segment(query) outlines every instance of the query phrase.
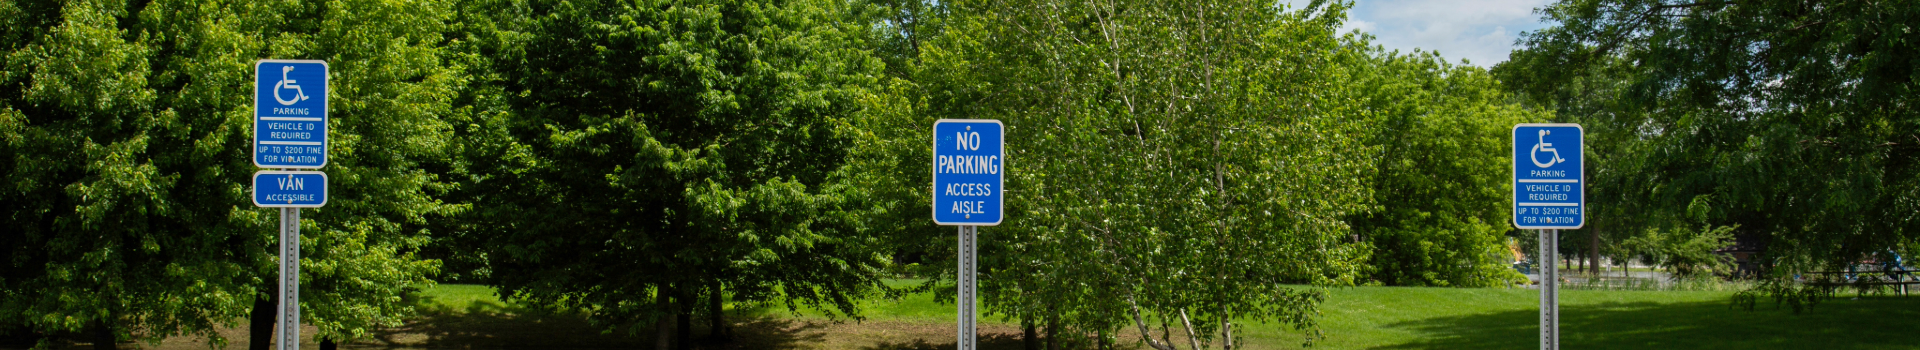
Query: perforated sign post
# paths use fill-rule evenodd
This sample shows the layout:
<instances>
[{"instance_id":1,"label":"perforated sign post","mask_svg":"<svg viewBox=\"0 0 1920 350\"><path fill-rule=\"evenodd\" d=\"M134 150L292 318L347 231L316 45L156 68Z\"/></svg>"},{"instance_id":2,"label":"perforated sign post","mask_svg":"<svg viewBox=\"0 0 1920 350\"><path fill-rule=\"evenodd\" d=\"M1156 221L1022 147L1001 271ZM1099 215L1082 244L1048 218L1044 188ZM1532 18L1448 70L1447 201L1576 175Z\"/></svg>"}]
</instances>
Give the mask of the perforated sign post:
<instances>
[{"instance_id":1,"label":"perforated sign post","mask_svg":"<svg viewBox=\"0 0 1920 350\"><path fill-rule=\"evenodd\" d=\"M938 225L958 225L958 294L956 300L958 311L957 348L961 350L976 349L976 281L977 270L976 255L978 226L992 226L1000 224L1004 217L1005 136L1003 124L996 120L943 119L936 122L933 129L932 188L932 207L934 220Z\"/></svg>"},{"instance_id":2,"label":"perforated sign post","mask_svg":"<svg viewBox=\"0 0 1920 350\"><path fill-rule=\"evenodd\" d=\"M1536 259L1540 264L1541 349L1558 349L1559 331L1557 248L1558 229L1578 229L1584 226L1584 131L1579 124L1519 124L1512 129L1513 189L1514 224L1516 228L1540 230L1540 252Z\"/></svg>"},{"instance_id":3,"label":"perforated sign post","mask_svg":"<svg viewBox=\"0 0 1920 350\"><path fill-rule=\"evenodd\" d=\"M280 350L297 350L300 338L299 281L299 208L317 208L325 205L327 198L327 177L319 171L291 171L287 169L320 169L328 160L328 126L329 68L326 62L314 60L259 60L255 66L253 163L258 167L283 169L278 171L259 171L253 177L253 201L256 206L280 208L280 304L277 309L278 336L275 342Z\"/></svg>"}]
</instances>

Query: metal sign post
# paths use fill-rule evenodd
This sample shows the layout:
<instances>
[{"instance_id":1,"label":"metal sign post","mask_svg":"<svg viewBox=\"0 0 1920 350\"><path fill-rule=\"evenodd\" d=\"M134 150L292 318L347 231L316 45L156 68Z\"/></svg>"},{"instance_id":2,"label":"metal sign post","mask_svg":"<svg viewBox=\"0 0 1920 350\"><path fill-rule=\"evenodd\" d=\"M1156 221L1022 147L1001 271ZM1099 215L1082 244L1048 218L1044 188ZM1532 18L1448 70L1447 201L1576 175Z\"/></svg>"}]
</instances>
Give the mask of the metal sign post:
<instances>
[{"instance_id":1,"label":"metal sign post","mask_svg":"<svg viewBox=\"0 0 1920 350\"><path fill-rule=\"evenodd\" d=\"M958 274L958 291L956 300L958 311L957 349L968 350L975 349L977 340L976 277L977 273L976 244L978 226L958 226L959 235Z\"/></svg>"},{"instance_id":2,"label":"metal sign post","mask_svg":"<svg viewBox=\"0 0 1920 350\"><path fill-rule=\"evenodd\" d=\"M253 203L259 207L280 208L280 294L276 320L278 331L277 350L297 350L300 342L299 279L299 208L319 208L326 204L328 195L326 174L318 171L292 171L292 169L319 169L328 162L328 104L330 92L330 69L326 62L314 60L258 60L255 66L253 163L258 167L282 169L256 172L253 178Z\"/></svg>"},{"instance_id":3,"label":"metal sign post","mask_svg":"<svg viewBox=\"0 0 1920 350\"><path fill-rule=\"evenodd\" d=\"M961 350L975 350L977 339L976 303L978 226L996 226L1004 219L1005 126L997 120L941 119L934 124L932 168L932 216L937 225L958 225L957 248L957 348Z\"/></svg>"},{"instance_id":4,"label":"metal sign post","mask_svg":"<svg viewBox=\"0 0 1920 350\"><path fill-rule=\"evenodd\" d=\"M1540 344L1542 349L1558 349L1559 329L1557 247L1558 229L1581 229L1585 223L1584 178L1584 130L1579 124L1519 124L1512 129L1513 199L1513 224L1520 229L1536 229L1540 235L1540 253L1536 256L1540 264Z\"/></svg>"},{"instance_id":5,"label":"metal sign post","mask_svg":"<svg viewBox=\"0 0 1920 350\"><path fill-rule=\"evenodd\" d=\"M1541 277L1540 288L1540 325L1541 333L1540 340L1542 349L1558 349L1560 332L1558 332L1559 306L1558 289L1557 246L1558 230L1537 230L1540 235L1540 258L1544 263L1539 273Z\"/></svg>"},{"instance_id":6,"label":"metal sign post","mask_svg":"<svg viewBox=\"0 0 1920 350\"><path fill-rule=\"evenodd\" d=\"M280 289L282 293L278 310L279 339L276 349L285 350L297 350L300 336L299 309L299 262L299 208L281 208L282 218L280 240Z\"/></svg>"},{"instance_id":7,"label":"metal sign post","mask_svg":"<svg viewBox=\"0 0 1920 350\"><path fill-rule=\"evenodd\" d=\"M317 208L325 205L327 198L327 178L324 173L315 171L258 171L253 177L253 201L256 206L280 208L280 291L277 321L279 328L279 337L276 348L283 350L297 350L299 342L299 236L300 208Z\"/></svg>"}]
</instances>

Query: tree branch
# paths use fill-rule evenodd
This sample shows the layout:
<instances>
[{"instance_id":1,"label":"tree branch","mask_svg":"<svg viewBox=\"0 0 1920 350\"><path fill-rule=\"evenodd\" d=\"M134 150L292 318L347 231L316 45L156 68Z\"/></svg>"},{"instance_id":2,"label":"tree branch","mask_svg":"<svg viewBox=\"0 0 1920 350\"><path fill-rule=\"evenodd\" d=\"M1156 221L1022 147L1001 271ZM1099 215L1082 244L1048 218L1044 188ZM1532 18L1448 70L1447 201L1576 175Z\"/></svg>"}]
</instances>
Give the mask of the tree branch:
<instances>
[{"instance_id":1,"label":"tree branch","mask_svg":"<svg viewBox=\"0 0 1920 350\"><path fill-rule=\"evenodd\" d=\"M1197 336L1194 332L1192 324L1185 308L1181 308L1180 311L1180 317L1192 349L1200 349L1198 342Z\"/></svg>"},{"instance_id":2,"label":"tree branch","mask_svg":"<svg viewBox=\"0 0 1920 350\"><path fill-rule=\"evenodd\" d=\"M1663 5L1655 5L1650 7L1643 13L1636 17L1615 36L1592 51L1582 60L1588 60L1594 57L1602 56L1613 49L1622 41L1649 19L1657 16L1658 12L1671 9L1689 8L1702 6L1734 4L1733 0L1719 2L1702 2L1683 4Z\"/></svg>"},{"instance_id":3,"label":"tree branch","mask_svg":"<svg viewBox=\"0 0 1920 350\"><path fill-rule=\"evenodd\" d=\"M1142 338L1150 347L1160 350L1177 350L1169 344L1162 344L1156 341L1151 337L1150 329L1144 322L1140 315L1139 306L1130 292L1127 299L1134 322L1140 330Z\"/></svg>"}]
</instances>

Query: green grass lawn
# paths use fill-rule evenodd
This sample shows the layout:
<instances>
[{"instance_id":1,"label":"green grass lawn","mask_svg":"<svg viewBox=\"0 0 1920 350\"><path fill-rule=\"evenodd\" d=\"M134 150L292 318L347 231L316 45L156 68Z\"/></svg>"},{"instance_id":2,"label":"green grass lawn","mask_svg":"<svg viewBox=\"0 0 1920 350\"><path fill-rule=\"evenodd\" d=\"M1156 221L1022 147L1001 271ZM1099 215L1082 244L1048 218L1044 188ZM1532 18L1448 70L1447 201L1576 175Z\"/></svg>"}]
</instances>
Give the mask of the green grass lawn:
<instances>
[{"instance_id":1,"label":"green grass lawn","mask_svg":"<svg viewBox=\"0 0 1920 350\"><path fill-rule=\"evenodd\" d=\"M1848 295L1825 301L1810 311L1797 315L1764 302L1752 312L1731 307L1730 292L1622 291L1569 291L1562 291L1562 346L1569 348L1645 349L1649 348L1810 349L1865 349L1920 348L1920 297L1867 297L1855 299ZM1538 291L1523 289L1476 289L1364 287L1332 290L1321 323L1328 336L1320 345L1330 348L1399 348L1506 349L1538 348ZM1279 348L1297 347L1298 335L1276 340L1282 334L1253 332L1255 336L1275 340L1260 342Z\"/></svg>"},{"instance_id":2,"label":"green grass lawn","mask_svg":"<svg viewBox=\"0 0 1920 350\"><path fill-rule=\"evenodd\" d=\"M1920 348L1920 297L1876 296L1855 298L1848 294L1825 301L1808 312L1797 315L1763 301L1755 312L1730 307L1731 292L1643 291L1566 291L1562 291L1562 345L1567 348L1645 349L1650 348L1786 348L1859 349ZM1537 347L1537 291L1524 289L1359 287L1331 289L1320 320L1325 336L1315 347L1327 349L1392 348L1513 349ZM861 301L867 324L917 324L936 329L951 329L954 306L935 302L930 292L893 300L878 299ZM443 285L424 291L420 300L433 308L483 314L508 309L485 286ZM1302 332L1278 326L1250 324L1240 330L1248 349L1288 349L1301 347ZM760 306L735 309L741 316L796 320L818 320L823 315L806 309L795 316L782 306ZM859 342L836 342L832 329L821 338L802 339L842 348ZM995 317L982 317L982 321L1003 327L1009 326ZM935 332L931 344L952 343ZM824 348L820 346L791 346L795 348ZM894 281L902 286L912 281ZM864 348L890 348L860 345Z\"/></svg>"},{"instance_id":3,"label":"green grass lawn","mask_svg":"<svg viewBox=\"0 0 1920 350\"><path fill-rule=\"evenodd\" d=\"M493 288L482 285L454 284L439 284L417 294L418 298L415 302L415 306L429 311L452 312L499 312L505 309L507 304L498 297Z\"/></svg>"}]
</instances>

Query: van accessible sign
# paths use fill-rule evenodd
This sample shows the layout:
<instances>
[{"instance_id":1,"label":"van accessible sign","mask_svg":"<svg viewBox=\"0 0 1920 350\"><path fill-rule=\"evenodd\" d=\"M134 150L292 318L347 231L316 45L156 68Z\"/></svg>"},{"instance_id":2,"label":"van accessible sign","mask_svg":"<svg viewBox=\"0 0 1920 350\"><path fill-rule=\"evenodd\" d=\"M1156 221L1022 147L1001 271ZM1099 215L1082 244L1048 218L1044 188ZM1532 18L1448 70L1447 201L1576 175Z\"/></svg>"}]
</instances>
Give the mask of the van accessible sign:
<instances>
[{"instance_id":1,"label":"van accessible sign","mask_svg":"<svg viewBox=\"0 0 1920 350\"><path fill-rule=\"evenodd\" d=\"M1578 229L1584 226L1584 163L1583 159L1584 131L1579 124L1519 124L1512 129L1513 189L1514 226L1520 229Z\"/></svg>"},{"instance_id":2,"label":"van accessible sign","mask_svg":"<svg viewBox=\"0 0 1920 350\"><path fill-rule=\"evenodd\" d=\"M997 120L969 119L941 119L934 124L932 162L933 195L932 206L934 221L940 225L995 226L1002 222L1004 215L1004 195L1005 155L1004 125Z\"/></svg>"},{"instance_id":3,"label":"van accessible sign","mask_svg":"<svg viewBox=\"0 0 1920 350\"><path fill-rule=\"evenodd\" d=\"M327 202L327 177L325 173L317 171L259 171L253 175L253 203L259 207L300 208L322 208Z\"/></svg>"}]
</instances>

